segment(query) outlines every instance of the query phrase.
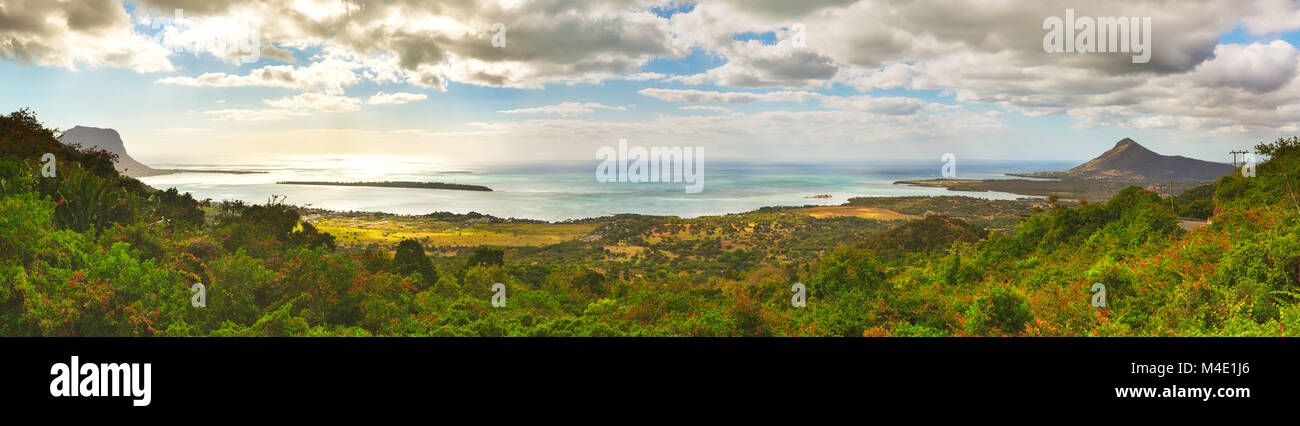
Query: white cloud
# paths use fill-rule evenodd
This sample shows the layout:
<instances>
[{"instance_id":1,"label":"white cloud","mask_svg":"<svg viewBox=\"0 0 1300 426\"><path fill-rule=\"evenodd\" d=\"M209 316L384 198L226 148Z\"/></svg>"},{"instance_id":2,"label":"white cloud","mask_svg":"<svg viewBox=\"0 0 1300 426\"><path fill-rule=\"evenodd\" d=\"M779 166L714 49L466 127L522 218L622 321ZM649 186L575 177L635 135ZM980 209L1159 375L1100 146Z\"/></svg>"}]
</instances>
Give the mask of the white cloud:
<instances>
[{"instance_id":1,"label":"white cloud","mask_svg":"<svg viewBox=\"0 0 1300 426\"><path fill-rule=\"evenodd\" d=\"M689 111L705 111L723 113L729 113L732 111L729 109L724 107L711 105L690 105L686 106L681 106L677 108L678 110Z\"/></svg>"},{"instance_id":2,"label":"white cloud","mask_svg":"<svg viewBox=\"0 0 1300 426\"><path fill-rule=\"evenodd\" d=\"M381 105L392 104L396 105L419 101L427 99L427 95L423 94L400 92L389 94L381 91L370 97L365 103L372 105Z\"/></svg>"},{"instance_id":3,"label":"white cloud","mask_svg":"<svg viewBox=\"0 0 1300 426\"><path fill-rule=\"evenodd\" d=\"M344 48L361 55L388 53L399 59L396 64L409 82L432 88L446 87L444 80L498 87L538 88L545 84L599 81L638 71L640 67L654 57L683 57L690 50L673 39L668 21L648 11L658 1L646 0L586 1L538 0L510 6L495 2L424 0L366 2L364 8L346 9L342 1L323 8L313 2L287 0L235 1L213 4L184 0L143 0L143 10L166 14L179 7L196 16L220 16L260 24L265 40L274 40L280 47L299 48L309 47ZM496 47L491 43L493 23L506 23L506 46Z\"/></svg>"},{"instance_id":4,"label":"white cloud","mask_svg":"<svg viewBox=\"0 0 1300 426\"><path fill-rule=\"evenodd\" d=\"M838 109L862 111L890 115L901 115L914 114L926 108L933 110L952 108L956 107L926 102L920 99L907 97L875 97L866 95L850 97L825 97L822 102L825 106Z\"/></svg>"},{"instance_id":5,"label":"white cloud","mask_svg":"<svg viewBox=\"0 0 1300 426\"><path fill-rule=\"evenodd\" d=\"M153 133L168 135L180 135L202 133L213 132L216 129L208 128L161 128L159 129L153 129Z\"/></svg>"},{"instance_id":6,"label":"white cloud","mask_svg":"<svg viewBox=\"0 0 1300 426\"><path fill-rule=\"evenodd\" d=\"M583 103L567 101L558 104L510 110L503 110L498 112L509 114L536 114L557 115L567 117L582 115L591 113L598 109L625 111L629 108L625 106L609 106L597 103Z\"/></svg>"},{"instance_id":7,"label":"white cloud","mask_svg":"<svg viewBox=\"0 0 1300 426\"><path fill-rule=\"evenodd\" d=\"M1299 103L1292 88L1297 73L1294 47L1283 41L1243 46L1219 44L1219 37L1244 24L1254 35L1300 29L1300 1L1272 0L1244 3L1225 0L1178 2L1103 0L1081 4L1062 1L1021 2L955 1L946 3L942 14L929 2L828 1L788 5L722 0L698 3L692 12L674 15L671 24L680 38L726 59L726 64L699 74L668 78L678 82L750 88L820 88L837 82L863 91L899 88L942 91L960 102L993 104L1030 116L1070 113L1073 118L1089 115L1074 110L1098 108L1129 118L1148 116L1184 117L1198 126L1213 125L1215 116L1260 132L1279 131L1294 123L1294 118L1277 115L1278 108ZM1152 16L1154 53L1149 64L1132 64L1130 54L1047 54L1041 47L1043 19L1063 15L1066 8L1075 8L1077 16ZM776 44L733 40L735 33L775 33ZM791 25L804 24L806 48L793 48Z\"/></svg>"},{"instance_id":8,"label":"white cloud","mask_svg":"<svg viewBox=\"0 0 1300 426\"><path fill-rule=\"evenodd\" d=\"M190 71L157 79L158 84L204 87L263 87L291 89L303 95L265 101L272 108L207 111L215 119L261 120L302 116L317 111L355 111L363 100L344 96L345 89L366 83L393 84L445 91L454 83L539 90L547 85L625 81L698 85L717 90L646 87L637 93L670 102L713 104L819 101L833 113L963 118L942 104L888 97L827 96L817 93L842 85L863 92L896 89L937 91L959 103L991 105L1029 116L1068 114L1078 127L1113 126L1174 132L1283 132L1294 128L1300 105L1300 52L1286 40L1220 45L1221 36L1241 28L1262 38L1300 29L1300 0L1166 2L1154 0L1100 0L1088 2L952 0L937 10L932 2L710 0L666 19L649 12L663 0L539 0L509 5L499 2L420 0L353 2L278 0L139 0L134 23L120 1L28 2L0 1L0 57L17 63L70 68L118 67L143 72L175 72L172 49L241 32L240 25L257 25L263 33L262 59L286 61L288 65L255 64L213 72ZM1041 50L1043 18L1062 15L1069 6L1080 16L1151 16L1154 23L1154 50L1150 64L1133 64L1128 54L1055 54ZM689 76L642 71L654 59L681 59L694 51L723 64ZM567 103L501 111L573 117L602 109L591 104ZM193 20L190 25L156 33L148 28L148 16L170 16L179 7ZM506 24L507 45L494 48L492 24ZM214 48L200 53L233 62L240 56ZM367 105L409 99L396 94L365 99ZM736 34L756 34L775 43L736 39Z\"/></svg>"},{"instance_id":9,"label":"white cloud","mask_svg":"<svg viewBox=\"0 0 1300 426\"><path fill-rule=\"evenodd\" d=\"M786 39L775 45L766 45L754 40L722 47L728 63L699 74L671 78L670 80L695 85L710 83L732 87L761 88L782 87L812 89L826 86L839 70L839 65L829 57L810 49L793 47L791 41Z\"/></svg>"},{"instance_id":10,"label":"white cloud","mask_svg":"<svg viewBox=\"0 0 1300 426\"><path fill-rule=\"evenodd\" d=\"M1248 30L1255 34L1264 34L1294 31L1300 29L1300 9L1294 0L1256 0L1242 5L1253 10L1254 12L1242 19Z\"/></svg>"},{"instance_id":11,"label":"white cloud","mask_svg":"<svg viewBox=\"0 0 1300 426\"><path fill-rule=\"evenodd\" d=\"M904 63L894 63L873 72L854 73L852 67L841 70L836 80L864 92L880 89L893 89L907 86L913 78L917 76L918 72L912 65Z\"/></svg>"},{"instance_id":12,"label":"white cloud","mask_svg":"<svg viewBox=\"0 0 1300 426\"><path fill-rule=\"evenodd\" d=\"M267 105L277 109L303 111L313 111L334 112L353 111L358 109L361 102L359 98L311 93L304 93L291 97L287 97L275 100L267 100L263 102Z\"/></svg>"},{"instance_id":13,"label":"white cloud","mask_svg":"<svg viewBox=\"0 0 1300 426\"><path fill-rule=\"evenodd\" d=\"M271 56L284 60L287 52L276 48L269 43L262 43L260 25L256 22L236 16L185 16L184 10L177 10L174 14L155 16L139 16L139 24L148 28L151 38L173 52L188 54L205 53L237 65L244 63L253 63L260 59L262 53L266 52Z\"/></svg>"},{"instance_id":14,"label":"white cloud","mask_svg":"<svg viewBox=\"0 0 1300 426\"><path fill-rule=\"evenodd\" d=\"M889 115L900 115L915 114L923 110L932 111L959 108L955 106L927 102L918 98L904 97L880 97L864 95L851 97L824 95L813 92L797 91L779 91L759 93L647 88L638 92L643 95L673 102L683 102L707 104L744 104L756 102L803 102L817 99L824 107L840 110L849 110ZM712 106L689 106L678 108L684 110L730 111L725 108Z\"/></svg>"},{"instance_id":15,"label":"white cloud","mask_svg":"<svg viewBox=\"0 0 1300 426\"><path fill-rule=\"evenodd\" d=\"M205 73L197 77L168 77L157 80L158 84L166 84L201 87L273 87L288 88L303 91L318 91L331 94L342 94L344 87L361 82L361 77L357 72L364 64L335 56L326 56L307 66L277 65L257 68L244 75L238 75L223 73Z\"/></svg>"},{"instance_id":16,"label":"white cloud","mask_svg":"<svg viewBox=\"0 0 1300 426\"><path fill-rule=\"evenodd\" d=\"M1297 70L1300 66L1300 55L1295 47L1284 41L1277 40L1268 44L1232 45L1221 45L1216 48L1214 58L1203 63L1193 71L1194 79L1207 86L1216 86L1245 89L1254 93L1262 93L1277 90L1296 78Z\"/></svg>"},{"instance_id":17,"label":"white cloud","mask_svg":"<svg viewBox=\"0 0 1300 426\"><path fill-rule=\"evenodd\" d=\"M204 111L203 113L210 116L217 121L230 121L249 122L272 121L281 120L293 117L298 117L310 115L308 112L279 109L224 109L222 110L216 110Z\"/></svg>"},{"instance_id":18,"label":"white cloud","mask_svg":"<svg viewBox=\"0 0 1300 426\"><path fill-rule=\"evenodd\" d=\"M204 114L217 121L259 122L266 121L276 121L300 117L306 117L321 112L335 113L359 110L362 101L360 98L314 93L302 93L295 96L264 100L263 103L270 107L258 109L226 109L203 111Z\"/></svg>"},{"instance_id":19,"label":"white cloud","mask_svg":"<svg viewBox=\"0 0 1300 426\"><path fill-rule=\"evenodd\" d=\"M650 72L640 72L636 73L631 73L616 77L617 79L631 81L644 81L661 80L669 77L666 74Z\"/></svg>"},{"instance_id":20,"label":"white cloud","mask_svg":"<svg viewBox=\"0 0 1300 426\"><path fill-rule=\"evenodd\" d=\"M778 91L757 93L753 92L725 92L688 89L674 89L646 88L638 91L639 94L671 102L681 102L715 104L740 104L756 102L804 102L810 100L820 99L823 95L814 92L802 91Z\"/></svg>"},{"instance_id":21,"label":"white cloud","mask_svg":"<svg viewBox=\"0 0 1300 426\"><path fill-rule=\"evenodd\" d=\"M32 2L14 2L0 1L0 58L24 64L61 67L76 70L84 68L109 67L127 68L142 73L173 71L174 67L168 58L171 53L168 49L134 30L131 20L120 2L109 0L88 0L73 2L36 1Z\"/></svg>"}]
</instances>

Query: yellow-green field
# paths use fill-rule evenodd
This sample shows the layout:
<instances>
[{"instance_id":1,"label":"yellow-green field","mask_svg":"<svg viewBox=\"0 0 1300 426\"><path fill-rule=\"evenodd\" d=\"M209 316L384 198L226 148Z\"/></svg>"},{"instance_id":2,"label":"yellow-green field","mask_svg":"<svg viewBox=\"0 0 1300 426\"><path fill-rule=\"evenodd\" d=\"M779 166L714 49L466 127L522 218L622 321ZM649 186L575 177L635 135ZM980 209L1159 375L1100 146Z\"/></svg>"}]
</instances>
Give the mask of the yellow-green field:
<instances>
[{"instance_id":1,"label":"yellow-green field","mask_svg":"<svg viewBox=\"0 0 1300 426\"><path fill-rule=\"evenodd\" d=\"M795 211L807 214L818 219L829 217L849 216L880 220L899 220L921 218L918 216L899 213L891 210L880 208L852 206L826 206L801 209Z\"/></svg>"},{"instance_id":2,"label":"yellow-green field","mask_svg":"<svg viewBox=\"0 0 1300 426\"><path fill-rule=\"evenodd\" d=\"M320 230L334 235L340 246L347 248L365 247L374 244L384 247L390 247L407 238L415 239L428 246L440 247L515 246L542 246L581 238L591 233L599 225L593 224L478 223L451 222L428 218L383 216L384 217L361 216L343 216L307 217L306 219Z\"/></svg>"}]
</instances>

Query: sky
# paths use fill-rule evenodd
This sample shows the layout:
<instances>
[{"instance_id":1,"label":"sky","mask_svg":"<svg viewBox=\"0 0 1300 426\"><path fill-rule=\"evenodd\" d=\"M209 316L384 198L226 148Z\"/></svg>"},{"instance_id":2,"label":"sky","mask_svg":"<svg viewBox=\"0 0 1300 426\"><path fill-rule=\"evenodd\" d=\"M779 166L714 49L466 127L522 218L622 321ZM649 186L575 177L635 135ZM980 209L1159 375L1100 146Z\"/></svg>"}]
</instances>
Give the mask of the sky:
<instances>
[{"instance_id":1,"label":"sky","mask_svg":"<svg viewBox=\"0 0 1300 426\"><path fill-rule=\"evenodd\" d=\"M65 129L78 125L116 128L137 159L303 154L369 154L454 158L469 162L594 161L596 150L626 138L632 146L704 147L709 158L775 162L939 159L945 152L972 159L1087 160L1127 136L1158 152L1228 162L1229 152L1300 132L1300 0L1110 1L967 1L735 0L689 2L649 0L443 0L439 1L239 0L48 1L0 0L0 112L30 107L47 126ZM1064 19L1069 7L1075 17L1150 17L1150 61L1134 64L1134 52L1054 52L1044 47L1050 17Z\"/></svg>"}]
</instances>

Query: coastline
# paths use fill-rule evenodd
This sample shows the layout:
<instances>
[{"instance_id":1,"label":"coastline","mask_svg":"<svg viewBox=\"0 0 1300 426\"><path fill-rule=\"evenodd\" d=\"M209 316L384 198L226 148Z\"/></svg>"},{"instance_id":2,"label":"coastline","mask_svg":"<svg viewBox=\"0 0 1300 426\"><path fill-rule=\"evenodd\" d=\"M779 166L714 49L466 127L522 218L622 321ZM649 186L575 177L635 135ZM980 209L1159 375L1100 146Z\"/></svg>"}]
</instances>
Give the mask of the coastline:
<instances>
[{"instance_id":1,"label":"coastline","mask_svg":"<svg viewBox=\"0 0 1300 426\"><path fill-rule=\"evenodd\" d=\"M1146 188L1160 187L1163 193L1169 192L1169 181L1112 180L1073 178L1056 179L929 179L896 181L895 184L924 187L945 188L950 191L978 192L987 191L997 191L1023 195L1027 197L1043 198L1051 196L1056 196L1063 200L1071 201L1078 200L1107 200L1125 188L1135 185ZM1173 181L1173 192L1179 193L1214 181Z\"/></svg>"}]
</instances>

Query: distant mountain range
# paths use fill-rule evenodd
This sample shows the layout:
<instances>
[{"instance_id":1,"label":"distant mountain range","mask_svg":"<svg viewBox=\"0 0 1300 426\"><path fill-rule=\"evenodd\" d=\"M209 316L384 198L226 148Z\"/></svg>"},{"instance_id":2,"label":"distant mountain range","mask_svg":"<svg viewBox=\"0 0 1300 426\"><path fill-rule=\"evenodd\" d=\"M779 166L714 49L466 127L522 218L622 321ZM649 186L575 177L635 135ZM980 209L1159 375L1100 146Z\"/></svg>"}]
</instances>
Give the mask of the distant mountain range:
<instances>
[{"instance_id":1,"label":"distant mountain range","mask_svg":"<svg viewBox=\"0 0 1300 426\"><path fill-rule=\"evenodd\" d=\"M1129 138L1124 138L1116 143L1114 147L1095 158L1085 163L1065 171L1015 174L1016 176L1054 178L1074 178L1131 181L1163 181L1167 180L1186 181L1212 181L1223 175L1233 173L1233 165L1206 161L1179 156L1167 156L1156 153L1146 148Z\"/></svg>"},{"instance_id":2,"label":"distant mountain range","mask_svg":"<svg viewBox=\"0 0 1300 426\"><path fill-rule=\"evenodd\" d=\"M78 144L83 148L104 150L117 155L116 169L127 176L138 177L170 173L172 171L155 170L137 161L130 156L125 149L124 144L118 132L113 129L77 126L64 132L59 139L63 144Z\"/></svg>"}]
</instances>

